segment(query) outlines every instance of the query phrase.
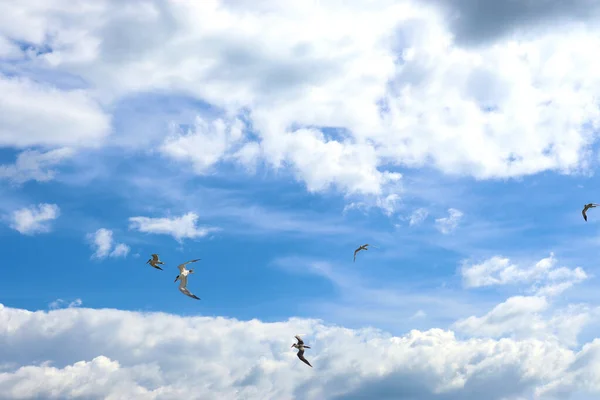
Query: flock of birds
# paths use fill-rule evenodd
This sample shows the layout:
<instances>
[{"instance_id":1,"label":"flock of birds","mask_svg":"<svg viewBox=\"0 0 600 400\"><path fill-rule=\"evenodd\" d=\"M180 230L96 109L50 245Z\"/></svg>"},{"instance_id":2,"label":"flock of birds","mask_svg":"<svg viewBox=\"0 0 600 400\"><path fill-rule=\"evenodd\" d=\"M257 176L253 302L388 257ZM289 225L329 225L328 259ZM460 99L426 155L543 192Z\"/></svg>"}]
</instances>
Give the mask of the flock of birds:
<instances>
[{"instance_id":1,"label":"flock of birds","mask_svg":"<svg viewBox=\"0 0 600 400\"><path fill-rule=\"evenodd\" d=\"M186 265L202 260L200 259L194 259L185 262L177 266L179 273L176 277L174 282L180 281L179 290L184 294L194 299L200 300L200 298L189 291L187 287L188 280L188 276L194 273L194 269L187 269ZM312 368L312 366L304 356L305 349L310 349L310 346L305 345L304 342L299 335L295 335L297 342L290 347L298 349L297 356L300 360ZM160 270L164 270L159 266L165 264L159 258L159 254L152 254L150 259L146 263L155 268ZM587 212L590 208L594 208L600 206L600 204L590 203L585 205L582 211L583 218L587 223ZM360 246L354 251L353 260L355 263L357 254L361 251L367 251L370 246L376 248L376 246L372 246L369 244L365 244Z\"/></svg>"},{"instance_id":2,"label":"flock of birds","mask_svg":"<svg viewBox=\"0 0 600 400\"><path fill-rule=\"evenodd\" d=\"M195 269L187 269L186 265L202 260L200 259L193 259L178 265L179 273L176 277L174 283L180 280L179 289L183 294L194 299L200 300L200 298L192 293L187 289L188 275L193 274ZM298 349L297 356L300 360L309 366L312 367L309 361L304 356L304 349L310 349L310 346L305 345L303 341L299 335L295 335L297 342L290 347ZM165 264L161 261L158 254L152 254L150 259L145 263L157 269L162 270L164 269L159 266ZM354 252L354 263L356 260L356 255L361 251L367 251L370 244L365 244L358 247ZM587 220L585 213L587 208L583 210L585 220ZM585 207L594 207L597 205L589 205Z\"/></svg>"},{"instance_id":3,"label":"flock of birds","mask_svg":"<svg viewBox=\"0 0 600 400\"><path fill-rule=\"evenodd\" d=\"M200 259L194 259L185 262L177 266L179 273L176 277L174 282L180 281L179 290L184 294L194 299L200 300L200 298L192 293L187 289L188 277L189 275L194 273L194 269L187 269L186 265L202 260ZM312 367L310 363L304 356L305 349L310 349L310 346L305 345L304 342L299 335L295 335L297 343L292 344L291 348L298 348L297 356L300 360L309 366ZM158 265L164 265L164 262L161 261L158 254L152 254L150 259L146 263L155 268L160 270L164 270ZM600 206L600 204L590 203L583 206L582 214L584 219L587 222L587 212L590 208L594 208ZM370 246L376 248L376 246L372 246L369 244L365 244L360 246L354 251L353 260L355 263L357 254L361 251L367 251Z\"/></svg>"},{"instance_id":4,"label":"flock of birds","mask_svg":"<svg viewBox=\"0 0 600 400\"><path fill-rule=\"evenodd\" d=\"M187 289L188 275L193 274L195 269L187 269L186 265L202 260L200 259L194 259L185 262L177 266L179 272L174 282L180 281L179 290L184 294L194 299L200 300L200 298L192 293ZM292 344L291 348L298 348L297 356L300 360L309 366L312 367L310 363L304 356L304 350L311 347L306 345L299 335L295 335L297 343ZM159 270L164 270L158 265L164 265L164 262L161 261L158 254L152 254L150 259L146 263ZM594 208L600 206L600 204L590 203L585 205L582 211L583 218L587 223L587 212L590 208ZM357 254L361 251L367 251L370 246L376 248L376 246L372 246L369 244L365 244L358 247L354 252L353 260L355 263Z\"/></svg>"}]
</instances>

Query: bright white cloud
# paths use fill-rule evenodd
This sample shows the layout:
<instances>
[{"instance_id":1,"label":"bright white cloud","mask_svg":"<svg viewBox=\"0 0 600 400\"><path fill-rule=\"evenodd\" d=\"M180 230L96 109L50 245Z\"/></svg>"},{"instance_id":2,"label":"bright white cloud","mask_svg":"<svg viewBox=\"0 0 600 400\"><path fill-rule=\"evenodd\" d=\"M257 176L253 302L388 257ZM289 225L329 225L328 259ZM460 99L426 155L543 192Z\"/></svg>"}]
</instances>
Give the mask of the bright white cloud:
<instances>
[{"instance_id":1,"label":"bright white cloud","mask_svg":"<svg viewBox=\"0 0 600 400\"><path fill-rule=\"evenodd\" d=\"M529 267L521 267L512 263L509 258L496 256L477 264L465 262L461 268L461 273L465 287L470 288L497 285L520 284L533 284L532 290L541 296L551 296L559 294L573 285L588 278L586 272L580 267L573 268L557 267L557 260L552 252L549 257L543 259Z\"/></svg>"},{"instance_id":2,"label":"bright white cloud","mask_svg":"<svg viewBox=\"0 0 600 400\"><path fill-rule=\"evenodd\" d=\"M453 232L458 226L464 214L459 210L452 208L448 209L448 217L439 218L435 220L436 228L443 234L449 234Z\"/></svg>"},{"instance_id":3,"label":"bright white cloud","mask_svg":"<svg viewBox=\"0 0 600 400\"><path fill-rule=\"evenodd\" d=\"M187 135L174 135L161 144L165 154L189 161L194 172L204 173L221 161L232 160L250 166L261 160L275 169L285 165L313 192L335 187L342 192L386 196L386 187L397 183L394 167L432 166L444 172L470 175L480 179L523 176L549 170L569 173L587 167L590 159L589 145L598 139L593 128L600 126L596 94L600 88L600 59L588 49L600 46L597 23L558 26L547 30L520 30L516 40L503 39L474 48L459 47L437 2L379 0L367 3L287 1L285 7L273 0L243 4L237 1L191 2L170 0L160 4L147 0L135 9L119 7L111 0L98 1L76 9L68 9L66 0L56 0L50 5L26 2L3 9L5 30L13 38L51 47L53 51L30 56L32 65L78 75L95 88L93 92L56 95L60 97L81 96L83 111L56 100L54 108L44 108L44 118L27 118L31 125L47 127L47 115L61 115L47 110L72 110L79 118L52 132L66 132L62 135L11 135L12 144L25 140L39 142L45 136L66 145L78 132L98 139L107 127L86 95L92 93L107 104L128 94L155 90L189 95L215 106L223 115L202 124ZM4 84L24 95L9 98L33 99L39 105L38 89L22 81L3 80ZM237 117L242 111L248 118L253 134L240 133Z\"/></svg>"},{"instance_id":4,"label":"bright white cloud","mask_svg":"<svg viewBox=\"0 0 600 400\"><path fill-rule=\"evenodd\" d=\"M26 78L9 78L0 74L0 92L2 96L0 103L0 146L7 146L21 148L32 146L71 146L86 147L99 144L110 132L110 119L95 102L88 93L82 90L74 90L64 91L48 85L43 85Z\"/></svg>"},{"instance_id":5,"label":"bright white cloud","mask_svg":"<svg viewBox=\"0 0 600 400\"><path fill-rule=\"evenodd\" d=\"M14 211L11 217L11 227L21 233L27 235L32 235L42 233L47 233L51 231L51 222L59 217L60 213L60 208L55 204L40 203L39 205L35 206L25 207L18 210Z\"/></svg>"},{"instance_id":6,"label":"bright white cloud","mask_svg":"<svg viewBox=\"0 0 600 400\"><path fill-rule=\"evenodd\" d=\"M197 116L193 130L186 133L177 132L166 139L160 149L164 154L180 161L190 162L193 166L194 170L197 174L206 174L215 164L229 156L233 156L232 149L243 140L243 122L236 118L229 121L218 119L209 122Z\"/></svg>"},{"instance_id":7,"label":"bright white cloud","mask_svg":"<svg viewBox=\"0 0 600 400\"><path fill-rule=\"evenodd\" d=\"M210 227L200 227L196 225L199 217L195 212L189 212L179 217L167 217L155 218L139 216L129 218L130 223L129 228L146 233L170 235L179 241L186 238L193 239L203 237L212 232L218 231L220 228Z\"/></svg>"},{"instance_id":8,"label":"bright white cloud","mask_svg":"<svg viewBox=\"0 0 600 400\"><path fill-rule=\"evenodd\" d=\"M426 208L420 208L416 210L410 215L409 221L409 225L412 226L418 225L422 223L427 217L429 214Z\"/></svg>"},{"instance_id":9,"label":"bright white cloud","mask_svg":"<svg viewBox=\"0 0 600 400\"><path fill-rule=\"evenodd\" d=\"M442 396L449 399L478 400L483 390L491 400L525 398L531 390L553 388L567 389L562 398L578 390L597 390L598 370L593 368L600 360L599 352L589 351L596 345L593 341L577 353L555 341L535 339L458 339L452 332L436 329L423 332L415 330L399 337L371 329L356 330L326 325L314 320L293 319L282 322L240 321L224 318L200 317L183 317L161 313L141 313L108 309L100 310L77 308L33 312L0 306L0 345L4 348L3 359L7 366L0 375L0 392L12 399L55 397L174 399L188 398L219 399L310 399L391 398L398 393L410 391L416 399L433 399ZM316 368L312 369L299 362L290 346L294 341L293 335L301 331L311 348L305 355Z\"/></svg>"},{"instance_id":10,"label":"bright white cloud","mask_svg":"<svg viewBox=\"0 0 600 400\"><path fill-rule=\"evenodd\" d=\"M45 182L54 179L56 171L50 169L73 155L74 151L69 148L60 148L45 152L41 152L33 150L27 150L22 152L18 155L15 163L10 165L0 165L0 179L8 179L17 184L21 184L30 180L35 180L41 182Z\"/></svg>"},{"instance_id":11,"label":"bright white cloud","mask_svg":"<svg viewBox=\"0 0 600 400\"><path fill-rule=\"evenodd\" d=\"M129 246L120 242L114 246L113 231L103 228L99 228L96 232L88 234L87 237L95 251L92 256L92 258L102 259L108 257L126 257L130 250Z\"/></svg>"},{"instance_id":12,"label":"bright white cloud","mask_svg":"<svg viewBox=\"0 0 600 400\"><path fill-rule=\"evenodd\" d=\"M571 306L554 312L550 312L550 305L545 297L535 296L514 296L499 304L486 314L480 317L472 316L458 321L454 324L454 328L471 336L486 337L499 337L508 336L520 338L537 338L545 340L555 340L570 346L577 346L577 337L583 327L589 323L593 317L597 317L597 310L590 310L586 307ZM545 318L545 314L550 314L550 318Z\"/></svg>"}]
</instances>

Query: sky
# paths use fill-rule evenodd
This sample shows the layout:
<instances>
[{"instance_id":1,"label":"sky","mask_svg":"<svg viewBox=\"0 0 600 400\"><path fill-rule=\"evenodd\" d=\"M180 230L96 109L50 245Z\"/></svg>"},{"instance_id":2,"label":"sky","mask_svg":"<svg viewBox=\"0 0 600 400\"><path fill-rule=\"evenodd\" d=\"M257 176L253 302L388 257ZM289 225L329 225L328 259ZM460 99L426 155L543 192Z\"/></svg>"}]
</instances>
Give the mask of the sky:
<instances>
[{"instance_id":1,"label":"sky","mask_svg":"<svg viewBox=\"0 0 600 400\"><path fill-rule=\"evenodd\" d=\"M67 0L21 1L0 1L0 236L3 259L0 271L0 399L72 399L415 400L591 400L600 396L600 292L596 289L600 272L600 211L588 210L588 223L580 215L584 204L600 200L596 171L600 164L600 56L600 3L583 0L508 1L448 0L393 1L219 0ZM178 264L197 257L187 287L202 300L185 297L174 282ZM297 333L303 335L312 369L300 362L291 346ZM144 264L153 252L165 262L162 272ZM375 245L352 261L354 249L364 243Z\"/></svg>"}]
</instances>

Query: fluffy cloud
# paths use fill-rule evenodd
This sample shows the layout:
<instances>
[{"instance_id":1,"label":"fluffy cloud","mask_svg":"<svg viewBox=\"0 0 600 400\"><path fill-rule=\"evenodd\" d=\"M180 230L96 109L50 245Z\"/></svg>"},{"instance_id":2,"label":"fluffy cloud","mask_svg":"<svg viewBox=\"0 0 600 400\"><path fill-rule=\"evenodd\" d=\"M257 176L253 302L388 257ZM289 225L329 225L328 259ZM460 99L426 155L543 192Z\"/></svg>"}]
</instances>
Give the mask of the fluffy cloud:
<instances>
[{"instance_id":1,"label":"fluffy cloud","mask_svg":"<svg viewBox=\"0 0 600 400\"><path fill-rule=\"evenodd\" d=\"M552 252L549 257L542 259L530 267L526 268L511 263L510 259L498 256L493 257L480 263L474 264L465 261L461 269L461 273L465 287L482 287L496 285L521 284L534 284L532 288L539 295L558 295L575 284L583 281L588 277L585 271L579 267L573 268L557 267L557 261Z\"/></svg>"},{"instance_id":2,"label":"fluffy cloud","mask_svg":"<svg viewBox=\"0 0 600 400\"><path fill-rule=\"evenodd\" d=\"M218 231L220 228L210 227L198 227L197 223L199 216L192 212L190 212L178 217L167 218L169 217L154 218L138 216L129 218L130 228L142 232L147 233L171 235L178 241L187 238L191 239L203 237L212 232Z\"/></svg>"},{"instance_id":3,"label":"fluffy cloud","mask_svg":"<svg viewBox=\"0 0 600 400\"><path fill-rule=\"evenodd\" d=\"M370 329L356 330L326 325L318 321L297 319L273 323L206 317L184 317L166 314L77 308L33 312L0 306L0 348L4 364L0 376L0 393L10 399L43 398L110 398L171 399L192 398L215 399L326 399L391 398L402 392L419 399L478 400L483 390L491 400L524 398L534 391L545 392L540 399L552 399L551 394L559 393L564 400L579 390L598 391L600 354L597 341L586 344L578 353L556 342L536 339L459 339L450 331L435 329L423 332L415 330L398 337ZM305 353L314 370L299 362L290 346L294 342L293 335L303 331L306 343L313 347Z\"/></svg>"},{"instance_id":4,"label":"fluffy cloud","mask_svg":"<svg viewBox=\"0 0 600 400\"><path fill-rule=\"evenodd\" d=\"M454 328L471 336L484 337L502 337L507 336L519 338L536 338L555 341L571 346L577 346L577 337L583 327L593 319L598 319L598 309L591 309L585 306L570 306L551 313L549 301L544 297L536 296L514 296L503 302L481 317L472 316L458 321L454 324Z\"/></svg>"},{"instance_id":5,"label":"fluffy cloud","mask_svg":"<svg viewBox=\"0 0 600 400\"><path fill-rule=\"evenodd\" d=\"M41 182L51 181L54 177L56 172L50 168L55 166L73 155L73 150L69 148L61 148L44 152L32 150L27 150L22 152L18 155L15 163L11 165L0 165L0 179L5 178L17 184L21 184L30 180L35 180Z\"/></svg>"},{"instance_id":6,"label":"fluffy cloud","mask_svg":"<svg viewBox=\"0 0 600 400\"><path fill-rule=\"evenodd\" d=\"M60 208L55 204L50 204L42 203L36 206L25 207L21 209L14 211L11 217L11 227L21 233L27 235L32 235L40 233L48 233L51 229L51 222L59 217L60 213Z\"/></svg>"},{"instance_id":7,"label":"fluffy cloud","mask_svg":"<svg viewBox=\"0 0 600 400\"><path fill-rule=\"evenodd\" d=\"M102 259L108 257L126 257L130 250L128 245L121 243L116 244L113 249L114 241L112 231L104 228L99 228L96 232L88 234L87 237L95 251L91 258Z\"/></svg>"},{"instance_id":8,"label":"fluffy cloud","mask_svg":"<svg viewBox=\"0 0 600 400\"><path fill-rule=\"evenodd\" d=\"M448 234L454 231L458 226L463 216L464 215L462 211L452 208L448 209L448 217L439 218L435 220L436 228L443 234Z\"/></svg>"},{"instance_id":9,"label":"fluffy cloud","mask_svg":"<svg viewBox=\"0 0 600 400\"><path fill-rule=\"evenodd\" d=\"M8 146L20 148L32 146L77 146L86 147L100 143L110 132L110 119L95 102L88 93L82 90L62 90L49 85L37 83L27 78L9 78L0 74L0 93L3 93L3 100L0 104L0 113L3 117L0 121L0 146L4 147Z\"/></svg>"},{"instance_id":10,"label":"fluffy cloud","mask_svg":"<svg viewBox=\"0 0 600 400\"><path fill-rule=\"evenodd\" d=\"M130 94L156 90L187 95L210 104L220 116L198 125L190 134L175 134L158 144L166 155L191 162L192 172L203 173L221 161L234 161L250 168L260 160L274 168L286 167L313 192L334 187L344 192L386 197L398 178L395 168L429 165L446 173L465 174L481 179L529 175L548 170L570 173L589 167L591 144L598 140L594 128L600 125L596 94L600 88L600 60L588 49L600 46L597 23L556 25L543 31L521 24L514 41L502 38L500 32L510 32L510 21L530 21L529 13L542 13L543 9L503 5L508 14L491 25L478 19L485 9L465 6L470 2L446 2L451 11L447 13L439 1L422 2L382 0L368 3L354 2L339 3L288 1L285 7L273 0L245 4L237 1L191 2L168 0L144 0L135 9L119 6L112 0L97 1L72 10L65 0L53 0L51 5L37 2L13 5L3 9L3 34L29 43L39 51L27 53L27 66L79 76L92 86L95 91L54 93L58 99L54 108L43 108L44 131L57 113L47 110L78 110L68 117L78 117L56 131L62 134L39 136L36 125L25 130L33 134L12 136L8 142L21 145L48 140L64 145L103 136L108 126L87 95L108 104ZM24 93L10 98L32 99L35 105L50 92L25 81L3 79L3 84L14 93ZM495 42L466 48L467 37L480 38L482 27L496 26ZM251 129L242 133L237 116L244 115ZM4 132L23 132L23 128L10 121ZM68 107L71 98L77 97L78 108ZM485 15L498 16L496 7ZM140 139L138 146L150 145ZM461 21L453 26L456 14Z\"/></svg>"}]
</instances>

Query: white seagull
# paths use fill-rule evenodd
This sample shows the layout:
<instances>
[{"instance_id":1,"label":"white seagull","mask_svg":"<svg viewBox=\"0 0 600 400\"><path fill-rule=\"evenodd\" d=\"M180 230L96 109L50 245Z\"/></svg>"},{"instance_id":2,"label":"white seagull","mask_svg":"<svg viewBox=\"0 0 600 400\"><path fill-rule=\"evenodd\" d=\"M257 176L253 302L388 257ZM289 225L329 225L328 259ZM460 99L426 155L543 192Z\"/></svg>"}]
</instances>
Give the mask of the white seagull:
<instances>
[{"instance_id":1,"label":"white seagull","mask_svg":"<svg viewBox=\"0 0 600 400\"><path fill-rule=\"evenodd\" d=\"M158 266L159 264L163 265L165 263L161 261L160 262L158 254L151 254L152 258L147 261L147 264L149 264L153 267L160 270L164 270Z\"/></svg>"},{"instance_id":2,"label":"white seagull","mask_svg":"<svg viewBox=\"0 0 600 400\"><path fill-rule=\"evenodd\" d=\"M304 356L304 349L306 348L310 349L310 346L306 346L303 341L299 335L295 335L296 340L297 338L297 343L295 343L290 347L294 348L294 347L298 349L297 355L299 359L311 367L313 367L312 366Z\"/></svg>"},{"instance_id":3,"label":"white seagull","mask_svg":"<svg viewBox=\"0 0 600 400\"><path fill-rule=\"evenodd\" d=\"M177 280L180 280L179 290L184 294L192 298L200 300L200 298L190 292L187 288L187 283L188 275L194 273L194 269L186 269L185 266L190 263L199 261L201 259L194 259L181 264L176 267L180 270L180 274L176 277L174 282L177 282Z\"/></svg>"}]
</instances>

